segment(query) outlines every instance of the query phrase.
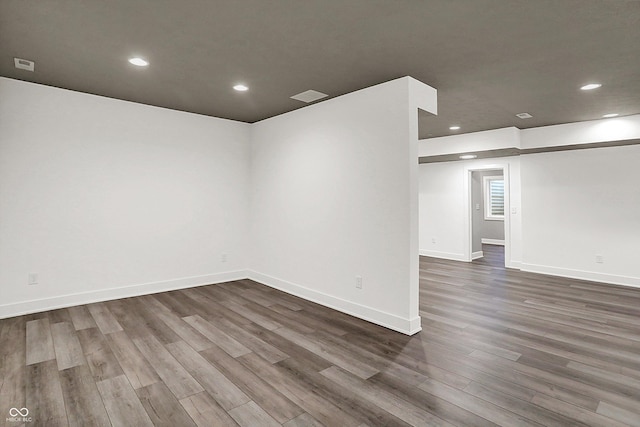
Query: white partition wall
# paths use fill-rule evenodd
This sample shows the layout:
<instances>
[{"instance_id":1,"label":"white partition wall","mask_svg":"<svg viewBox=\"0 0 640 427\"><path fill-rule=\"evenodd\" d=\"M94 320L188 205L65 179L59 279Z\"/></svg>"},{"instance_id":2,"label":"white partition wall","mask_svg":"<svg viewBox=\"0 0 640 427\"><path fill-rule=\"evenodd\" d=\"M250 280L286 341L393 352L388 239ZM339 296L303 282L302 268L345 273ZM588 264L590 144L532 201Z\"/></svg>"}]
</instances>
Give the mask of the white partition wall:
<instances>
[{"instance_id":1,"label":"white partition wall","mask_svg":"<svg viewBox=\"0 0 640 427\"><path fill-rule=\"evenodd\" d=\"M257 123L253 129L252 151L251 236L251 277L269 285L405 333L415 333L421 328L418 313L417 107L435 113L436 91L410 78L402 78L343 96L312 106ZM355 287L359 277L362 281L362 288Z\"/></svg>"}]
</instances>

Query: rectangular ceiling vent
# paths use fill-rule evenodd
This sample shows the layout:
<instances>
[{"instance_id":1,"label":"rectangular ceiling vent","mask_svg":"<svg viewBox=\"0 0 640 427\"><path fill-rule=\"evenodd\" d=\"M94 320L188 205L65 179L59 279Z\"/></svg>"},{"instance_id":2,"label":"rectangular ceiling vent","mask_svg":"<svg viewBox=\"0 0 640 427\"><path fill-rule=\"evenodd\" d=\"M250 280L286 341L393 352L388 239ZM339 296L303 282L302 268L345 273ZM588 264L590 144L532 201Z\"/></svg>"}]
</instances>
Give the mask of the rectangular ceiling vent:
<instances>
[{"instance_id":1,"label":"rectangular ceiling vent","mask_svg":"<svg viewBox=\"0 0 640 427\"><path fill-rule=\"evenodd\" d=\"M18 58L14 58L15 69L16 68L26 70L32 72L34 71L35 62L27 60Z\"/></svg>"},{"instance_id":2,"label":"rectangular ceiling vent","mask_svg":"<svg viewBox=\"0 0 640 427\"><path fill-rule=\"evenodd\" d=\"M532 118L532 114L531 116L530 114L525 112L526 113L522 113L516 114L516 116L522 119L525 119Z\"/></svg>"},{"instance_id":3,"label":"rectangular ceiling vent","mask_svg":"<svg viewBox=\"0 0 640 427\"><path fill-rule=\"evenodd\" d=\"M308 90L306 91L290 97L292 99L293 99L307 103L313 102L328 96L329 95L313 90Z\"/></svg>"}]
</instances>

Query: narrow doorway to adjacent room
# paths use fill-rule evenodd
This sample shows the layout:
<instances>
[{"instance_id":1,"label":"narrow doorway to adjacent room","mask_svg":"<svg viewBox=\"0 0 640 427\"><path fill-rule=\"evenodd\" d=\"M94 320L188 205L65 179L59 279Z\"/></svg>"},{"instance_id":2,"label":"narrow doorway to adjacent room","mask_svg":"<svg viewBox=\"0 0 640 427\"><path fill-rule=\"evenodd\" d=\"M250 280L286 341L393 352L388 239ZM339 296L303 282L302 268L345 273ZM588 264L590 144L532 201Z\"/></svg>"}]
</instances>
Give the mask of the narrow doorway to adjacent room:
<instances>
[{"instance_id":1,"label":"narrow doorway to adjacent room","mask_svg":"<svg viewBox=\"0 0 640 427\"><path fill-rule=\"evenodd\" d=\"M506 235L505 218L507 213L506 186L504 169L500 168L486 169L470 170L470 213L469 217L470 235L470 261L480 264L485 264L505 267L505 253Z\"/></svg>"}]
</instances>

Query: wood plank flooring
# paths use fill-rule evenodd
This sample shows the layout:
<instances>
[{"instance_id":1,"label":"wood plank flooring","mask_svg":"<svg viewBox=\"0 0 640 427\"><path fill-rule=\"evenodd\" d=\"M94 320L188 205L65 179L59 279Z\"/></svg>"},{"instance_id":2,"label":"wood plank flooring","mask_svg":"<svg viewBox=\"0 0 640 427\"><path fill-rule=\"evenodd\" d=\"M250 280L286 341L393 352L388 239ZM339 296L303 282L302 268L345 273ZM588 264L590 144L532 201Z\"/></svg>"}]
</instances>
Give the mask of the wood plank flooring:
<instances>
[{"instance_id":1,"label":"wood plank flooring","mask_svg":"<svg viewBox=\"0 0 640 427\"><path fill-rule=\"evenodd\" d=\"M87 305L0 320L0 422L7 426L299 426L640 426L640 290L520 272L505 269L502 248L484 245L485 258L469 263L423 258L420 263L422 332L410 338L247 280ZM28 408L31 422L21 423L10 420L9 408Z\"/></svg>"}]
</instances>

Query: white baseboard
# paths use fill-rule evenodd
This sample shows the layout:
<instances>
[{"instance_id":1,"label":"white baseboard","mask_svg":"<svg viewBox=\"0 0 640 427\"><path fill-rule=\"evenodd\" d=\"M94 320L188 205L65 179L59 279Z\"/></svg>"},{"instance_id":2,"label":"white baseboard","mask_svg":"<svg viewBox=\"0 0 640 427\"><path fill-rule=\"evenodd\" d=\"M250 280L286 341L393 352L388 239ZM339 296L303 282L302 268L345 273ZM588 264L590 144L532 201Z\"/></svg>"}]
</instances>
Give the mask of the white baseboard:
<instances>
[{"instance_id":1,"label":"white baseboard","mask_svg":"<svg viewBox=\"0 0 640 427\"><path fill-rule=\"evenodd\" d=\"M122 287L70 294L59 296L19 302L10 304L0 305L0 319L73 306L156 293L174 290L244 279L248 277L246 269L236 271L181 278L172 280L148 283Z\"/></svg>"},{"instance_id":2,"label":"white baseboard","mask_svg":"<svg viewBox=\"0 0 640 427\"><path fill-rule=\"evenodd\" d=\"M505 245L505 241L503 240L494 239L482 238L481 241L482 244L498 245L503 246Z\"/></svg>"},{"instance_id":3,"label":"white baseboard","mask_svg":"<svg viewBox=\"0 0 640 427\"><path fill-rule=\"evenodd\" d=\"M640 288L640 277L634 277L617 275L588 271L563 268L524 263L520 263L520 267L521 271L524 271L583 280L633 287Z\"/></svg>"},{"instance_id":4,"label":"white baseboard","mask_svg":"<svg viewBox=\"0 0 640 427\"><path fill-rule=\"evenodd\" d=\"M413 335L421 330L421 320L419 316L411 319L407 319L366 306L355 303L314 290L303 286L250 270L248 273L250 279L265 285L299 297L339 311L367 321L407 335Z\"/></svg>"},{"instance_id":5,"label":"white baseboard","mask_svg":"<svg viewBox=\"0 0 640 427\"><path fill-rule=\"evenodd\" d=\"M19 302L10 304L0 305L0 319L33 313L80 305L151 294L206 285L245 279L250 279L263 284L362 319L398 332L408 335L413 335L421 330L421 320L419 316L411 319L407 319L362 305L335 297L298 285L253 271L243 270L236 271L189 277L108 289L70 294L59 296Z\"/></svg>"},{"instance_id":6,"label":"white baseboard","mask_svg":"<svg viewBox=\"0 0 640 427\"><path fill-rule=\"evenodd\" d=\"M460 254L444 252L427 250L419 250L419 256L426 256L430 257L446 259L460 261L467 261L464 254Z\"/></svg>"},{"instance_id":7,"label":"white baseboard","mask_svg":"<svg viewBox=\"0 0 640 427\"><path fill-rule=\"evenodd\" d=\"M516 269L520 270L522 267L522 263L519 261L512 261L510 262L506 261L505 264L506 264L505 267L507 268Z\"/></svg>"},{"instance_id":8,"label":"white baseboard","mask_svg":"<svg viewBox=\"0 0 640 427\"><path fill-rule=\"evenodd\" d=\"M483 251L472 252L471 259L473 260L481 258L483 258Z\"/></svg>"}]
</instances>

